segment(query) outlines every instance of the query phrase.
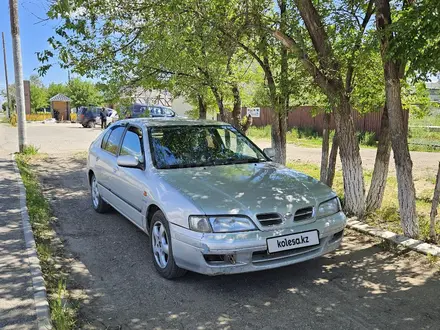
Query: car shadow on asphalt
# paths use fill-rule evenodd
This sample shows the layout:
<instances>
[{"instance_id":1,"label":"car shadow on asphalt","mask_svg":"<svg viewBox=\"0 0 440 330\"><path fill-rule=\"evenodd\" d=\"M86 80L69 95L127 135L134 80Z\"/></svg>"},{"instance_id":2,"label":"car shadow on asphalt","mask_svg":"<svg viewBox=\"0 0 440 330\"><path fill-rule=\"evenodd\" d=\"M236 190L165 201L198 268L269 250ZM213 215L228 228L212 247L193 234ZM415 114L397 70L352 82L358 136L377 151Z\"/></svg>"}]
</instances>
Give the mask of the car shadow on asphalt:
<instances>
[{"instance_id":1,"label":"car shadow on asphalt","mask_svg":"<svg viewBox=\"0 0 440 330\"><path fill-rule=\"evenodd\" d=\"M107 214L97 214L91 207L86 180L84 159L71 157L67 158L50 158L39 164L38 169L45 194L49 198L57 220L55 228L73 260L69 281L70 289L83 291L80 307L80 321L83 328L136 329L170 328L209 329L235 328L240 329L271 329L296 328L307 329L332 328L365 329L389 327L402 329L435 328L440 322L440 308L438 303L440 273L437 267L427 265L425 257L406 251L395 252L383 250L380 244L372 239L349 231L340 250L323 257L283 268L252 273L212 277L191 273L174 281L165 280L158 275L153 266L147 235L113 210Z\"/></svg>"}]
</instances>

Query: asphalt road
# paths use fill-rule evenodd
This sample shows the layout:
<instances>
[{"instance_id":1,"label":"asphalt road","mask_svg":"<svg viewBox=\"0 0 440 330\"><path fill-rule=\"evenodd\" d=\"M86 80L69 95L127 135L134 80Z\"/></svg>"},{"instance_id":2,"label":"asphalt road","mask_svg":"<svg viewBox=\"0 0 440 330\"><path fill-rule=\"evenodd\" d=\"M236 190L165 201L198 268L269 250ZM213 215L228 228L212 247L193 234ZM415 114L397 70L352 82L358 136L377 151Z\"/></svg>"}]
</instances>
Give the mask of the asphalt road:
<instances>
[{"instance_id":1,"label":"asphalt road","mask_svg":"<svg viewBox=\"0 0 440 330\"><path fill-rule=\"evenodd\" d=\"M71 255L69 288L81 302L79 327L86 329L438 329L440 324L440 272L438 266L429 265L426 257L409 252L390 252L382 249L377 241L353 232L347 232L342 248L334 253L308 262L270 271L227 276L211 277L190 273L175 282L160 278L152 265L152 256L148 248L148 237L115 211L104 215L95 213L91 206L84 171L85 161L77 157L50 157L37 164L45 194L49 197L57 220L56 231L64 243L66 253Z\"/></svg>"}]
</instances>

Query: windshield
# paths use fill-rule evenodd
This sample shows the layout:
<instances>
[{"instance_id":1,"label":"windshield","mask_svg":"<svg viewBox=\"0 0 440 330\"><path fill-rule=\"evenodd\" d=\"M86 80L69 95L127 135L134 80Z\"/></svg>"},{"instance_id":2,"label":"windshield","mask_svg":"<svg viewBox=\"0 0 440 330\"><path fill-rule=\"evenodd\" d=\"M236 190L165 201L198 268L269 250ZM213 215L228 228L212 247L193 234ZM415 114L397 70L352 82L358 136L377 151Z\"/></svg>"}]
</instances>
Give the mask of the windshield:
<instances>
[{"instance_id":1,"label":"windshield","mask_svg":"<svg viewBox=\"0 0 440 330\"><path fill-rule=\"evenodd\" d=\"M228 125L222 126L181 126L153 127L149 128L149 136L152 158L155 165L158 169L204 166L263 162L268 160L259 149L249 140L232 127Z\"/></svg>"}]
</instances>

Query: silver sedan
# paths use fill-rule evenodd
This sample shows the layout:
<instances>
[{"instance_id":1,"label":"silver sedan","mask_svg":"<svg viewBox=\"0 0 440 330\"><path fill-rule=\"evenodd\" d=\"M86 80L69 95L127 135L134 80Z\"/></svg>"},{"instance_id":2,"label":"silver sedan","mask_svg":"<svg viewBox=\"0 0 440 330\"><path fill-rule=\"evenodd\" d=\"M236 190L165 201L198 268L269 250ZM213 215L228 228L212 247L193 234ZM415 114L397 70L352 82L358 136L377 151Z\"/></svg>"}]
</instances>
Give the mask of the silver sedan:
<instances>
[{"instance_id":1,"label":"silver sedan","mask_svg":"<svg viewBox=\"0 0 440 330\"><path fill-rule=\"evenodd\" d=\"M104 212L112 207L149 235L153 264L161 276L171 279L182 275L188 270L208 275L227 274L255 271L285 266L315 258L334 250L341 244L346 218L341 209L340 201L330 188L313 178L285 167L272 161L273 149L262 150L229 124L213 121L201 121L181 119L143 118L119 121L108 128L91 144L89 151L87 173L91 189L92 205L97 212Z\"/></svg>"}]
</instances>

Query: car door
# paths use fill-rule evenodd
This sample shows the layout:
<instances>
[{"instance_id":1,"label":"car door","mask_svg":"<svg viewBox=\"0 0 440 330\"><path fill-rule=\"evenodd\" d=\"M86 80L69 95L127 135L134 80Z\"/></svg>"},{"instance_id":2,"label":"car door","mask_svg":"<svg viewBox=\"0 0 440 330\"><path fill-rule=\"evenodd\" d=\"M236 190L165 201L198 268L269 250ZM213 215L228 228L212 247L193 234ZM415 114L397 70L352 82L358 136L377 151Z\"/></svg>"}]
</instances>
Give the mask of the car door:
<instances>
[{"instance_id":1,"label":"car door","mask_svg":"<svg viewBox=\"0 0 440 330\"><path fill-rule=\"evenodd\" d=\"M96 162L97 174L97 178L101 194L105 200L114 206L114 204L117 200L112 192L114 188L114 179L117 174L118 169L117 162L117 157L122 140L126 127L122 125L118 125L111 128L108 133L104 136L101 146L101 151L97 156Z\"/></svg>"},{"instance_id":2,"label":"car door","mask_svg":"<svg viewBox=\"0 0 440 330\"><path fill-rule=\"evenodd\" d=\"M119 207L117 207L123 214L142 228L145 228L144 219L143 215L144 211L145 198L144 194L145 188L145 175L143 165L145 162L143 143L143 133L141 128L134 125L129 125L124 135L119 152L119 156L132 156L138 159L141 164L139 168L131 168L119 166L117 171L113 178L115 187L114 194L119 197Z\"/></svg>"}]
</instances>

